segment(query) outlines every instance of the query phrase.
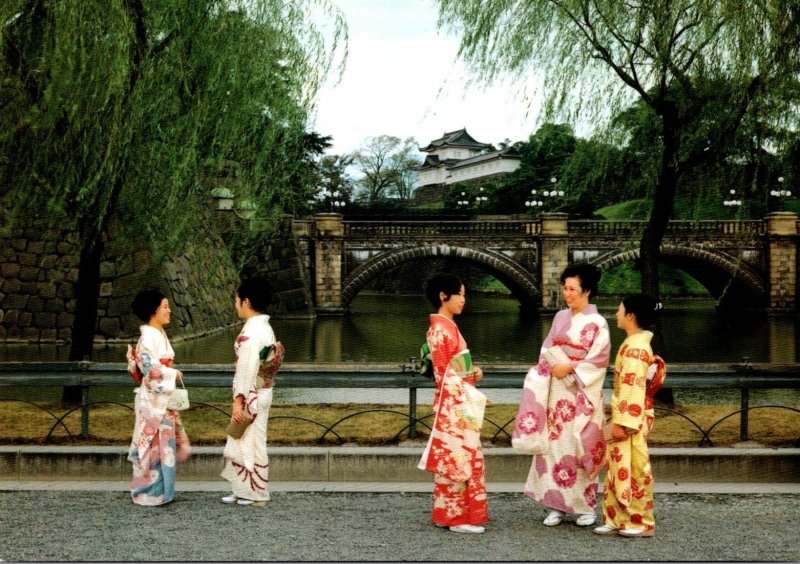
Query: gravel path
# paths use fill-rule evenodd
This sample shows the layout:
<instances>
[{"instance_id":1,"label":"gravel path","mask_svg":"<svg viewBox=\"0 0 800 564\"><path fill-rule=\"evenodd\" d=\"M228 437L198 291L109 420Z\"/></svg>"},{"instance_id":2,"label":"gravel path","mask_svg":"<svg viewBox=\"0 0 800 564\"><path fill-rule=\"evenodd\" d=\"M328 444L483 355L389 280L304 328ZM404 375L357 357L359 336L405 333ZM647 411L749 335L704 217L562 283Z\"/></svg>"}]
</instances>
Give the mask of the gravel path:
<instances>
[{"instance_id":1,"label":"gravel path","mask_svg":"<svg viewBox=\"0 0 800 564\"><path fill-rule=\"evenodd\" d=\"M407 493L274 493L272 503L260 508L223 505L215 492L180 493L176 502L160 508L134 507L127 492L0 491L0 559L10 561L120 560L125 561L172 560L254 560L329 561L376 560L455 561L552 560L800 561L800 495L656 494L657 536L648 540L598 536L569 522L551 529L541 525L545 510L519 494L490 494L489 507L491 520L484 535L454 534L430 524L431 494Z\"/></svg>"}]
</instances>

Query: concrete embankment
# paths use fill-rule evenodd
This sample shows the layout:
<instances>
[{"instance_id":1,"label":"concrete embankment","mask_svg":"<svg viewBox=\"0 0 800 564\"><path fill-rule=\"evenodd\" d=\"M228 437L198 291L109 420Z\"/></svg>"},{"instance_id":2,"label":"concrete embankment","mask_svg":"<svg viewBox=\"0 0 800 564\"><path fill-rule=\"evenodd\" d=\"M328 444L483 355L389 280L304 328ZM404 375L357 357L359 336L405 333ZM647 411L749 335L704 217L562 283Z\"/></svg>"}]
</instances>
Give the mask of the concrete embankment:
<instances>
[{"instance_id":1,"label":"concrete embankment","mask_svg":"<svg viewBox=\"0 0 800 564\"><path fill-rule=\"evenodd\" d=\"M416 468L423 446L376 447L339 446L329 447L273 447L269 449L271 482L429 482L430 475ZM800 483L800 448L651 448L653 470L658 482L729 483ZM130 479L130 463L126 460L127 448L117 446L12 446L0 446L0 480L77 481L114 481ZM485 448L487 482L504 483L524 483L530 466L531 457L519 454L508 448ZM179 480L217 481L222 464L222 447L194 447L193 456L178 466Z\"/></svg>"}]
</instances>

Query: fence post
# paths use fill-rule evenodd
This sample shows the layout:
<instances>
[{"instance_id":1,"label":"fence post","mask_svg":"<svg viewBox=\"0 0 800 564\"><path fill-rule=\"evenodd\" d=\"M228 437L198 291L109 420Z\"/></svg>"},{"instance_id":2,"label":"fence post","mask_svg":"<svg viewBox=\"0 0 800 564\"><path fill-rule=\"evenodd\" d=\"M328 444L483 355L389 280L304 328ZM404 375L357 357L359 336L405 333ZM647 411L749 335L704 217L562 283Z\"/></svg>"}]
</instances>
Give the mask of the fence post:
<instances>
[{"instance_id":1,"label":"fence post","mask_svg":"<svg viewBox=\"0 0 800 564\"><path fill-rule=\"evenodd\" d=\"M89 367L89 360L85 360L80 362L81 373L80 377L81 381L81 398L82 403L81 410L81 437L85 439L89 438L89 395L90 385L83 380Z\"/></svg>"},{"instance_id":2,"label":"fence post","mask_svg":"<svg viewBox=\"0 0 800 564\"><path fill-rule=\"evenodd\" d=\"M417 417L417 387L415 379L416 373L420 368L421 362L415 357L409 357L406 362L401 365L402 373L410 372L408 383L409 389L409 438L415 438L417 435L416 421Z\"/></svg>"},{"instance_id":3,"label":"fence post","mask_svg":"<svg viewBox=\"0 0 800 564\"><path fill-rule=\"evenodd\" d=\"M747 441L749 436L748 432L749 400L749 388L742 387L740 390L740 409L742 410L740 414L740 441Z\"/></svg>"},{"instance_id":4,"label":"fence post","mask_svg":"<svg viewBox=\"0 0 800 564\"><path fill-rule=\"evenodd\" d=\"M409 438L414 438L417 436L416 421L417 411L416 407L417 399L417 388L412 376L409 387Z\"/></svg>"}]
</instances>

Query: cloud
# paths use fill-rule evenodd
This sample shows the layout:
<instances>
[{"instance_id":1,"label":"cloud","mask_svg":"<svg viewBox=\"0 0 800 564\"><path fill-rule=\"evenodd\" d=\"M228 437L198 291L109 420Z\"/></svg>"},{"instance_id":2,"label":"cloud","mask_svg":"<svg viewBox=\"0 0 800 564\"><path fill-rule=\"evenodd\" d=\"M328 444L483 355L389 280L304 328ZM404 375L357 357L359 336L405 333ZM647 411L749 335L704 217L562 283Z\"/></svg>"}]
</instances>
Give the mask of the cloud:
<instances>
[{"instance_id":1,"label":"cloud","mask_svg":"<svg viewBox=\"0 0 800 564\"><path fill-rule=\"evenodd\" d=\"M478 141L497 143L509 137L513 141L526 139L532 133L537 115L535 111L526 116L530 106L515 93L510 81L486 88L470 84L463 63L456 60L458 40L436 30L436 5L426 0L340 0L335 2L346 15L350 33L349 56L345 72L338 86L331 81L320 91L314 128L321 134L333 136L333 154L353 151L368 137L386 134L402 138L413 137L422 145L446 132L465 127ZM537 82L532 78L527 84L529 93Z\"/></svg>"}]
</instances>

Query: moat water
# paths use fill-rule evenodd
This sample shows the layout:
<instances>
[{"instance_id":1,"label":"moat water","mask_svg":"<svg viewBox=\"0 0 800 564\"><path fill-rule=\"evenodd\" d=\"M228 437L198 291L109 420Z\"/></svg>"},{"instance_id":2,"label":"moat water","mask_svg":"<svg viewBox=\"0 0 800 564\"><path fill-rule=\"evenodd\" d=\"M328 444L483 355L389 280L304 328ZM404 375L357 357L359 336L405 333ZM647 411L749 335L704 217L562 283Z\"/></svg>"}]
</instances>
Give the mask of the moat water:
<instances>
[{"instance_id":1,"label":"moat water","mask_svg":"<svg viewBox=\"0 0 800 564\"><path fill-rule=\"evenodd\" d=\"M431 307L422 296L397 296L362 294L355 299L348 315L338 318L323 317L310 320L272 318L271 322L278 338L287 348L287 362L327 363L331 362L402 363L409 357L416 356L424 339ZM661 321L665 356L668 362L691 363L736 363L747 357L751 362L798 363L800 317L741 316L717 312L711 299L666 300ZM510 297L468 295L466 309L457 322L472 352L476 364L503 363L531 364L537 360L540 343L549 330L553 315L549 312L526 320L519 315L517 302ZM228 363L233 361L233 341L240 328L233 328L203 338L173 343L177 363ZM350 390L341 392L341 400L329 390L276 390L276 401L292 402L345 401L385 403L402 403L408 401L408 392L403 390ZM62 361L67 359L68 347L51 345L0 345L0 361ZM612 356L624 338L623 332L616 328L614 316L619 301L605 298L597 301L598 309L608 320L611 330ZM98 347L92 360L104 362L124 362L124 345ZM518 401L518 390L494 390L492 395L496 402ZM732 391L721 394L720 401L738 401L738 392ZM420 390L419 402L429 402L429 391Z\"/></svg>"}]
</instances>

